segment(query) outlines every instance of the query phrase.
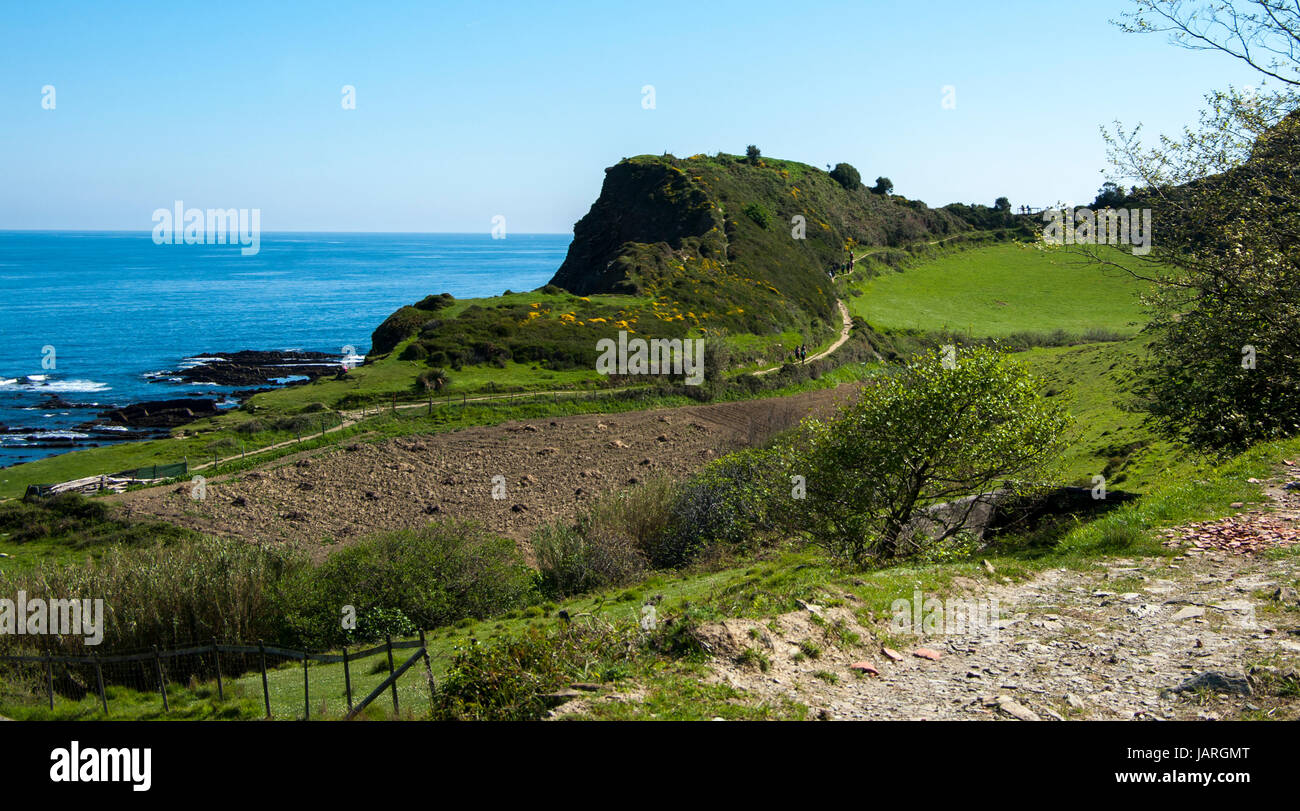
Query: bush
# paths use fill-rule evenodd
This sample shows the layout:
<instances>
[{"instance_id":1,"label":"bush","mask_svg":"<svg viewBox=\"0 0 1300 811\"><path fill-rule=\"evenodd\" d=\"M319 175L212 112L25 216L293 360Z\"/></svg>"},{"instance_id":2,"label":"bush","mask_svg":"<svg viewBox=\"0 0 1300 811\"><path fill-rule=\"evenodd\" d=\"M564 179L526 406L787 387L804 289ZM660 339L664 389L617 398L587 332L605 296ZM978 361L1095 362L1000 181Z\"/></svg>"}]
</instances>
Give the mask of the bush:
<instances>
[{"instance_id":1,"label":"bush","mask_svg":"<svg viewBox=\"0 0 1300 811\"><path fill-rule=\"evenodd\" d=\"M776 451L761 449L748 449L729 454L711 463L681 486L672 505L670 526L657 540L651 551L651 560L660 566L678 566L714 551L747 551L760 544L764 536L776 527L772 507L782 500L789 500L788 480L782 477L783 466Z\"/></svg>"},{"instance_id":2,"label":"bush","mask_svg":"<svg viewBox=\"0 0 1300 811\"><path fill-rule=\"evenodd\" d=\"M565 595L629 583L643 575L650 564L666 566L677 565L663 547L663 538L669 526L671 507L675 497L675 487L669 479L656 479L627 491L606 496L593 504L572 526L554 525L539 528L533 535L533 547L541 577L542 588L549 595Z\"/></svg>"},{"instance_id":3,"label":"bush","mask_svg":"<svg viewBox=\"0 0 1300 811\"><path fill-rule=\"evenodd\" d=\"M890 179L882 176L877 178L875 184L870 190L872 193L880 195L887 195L892 193L894 186Z\"/></svg>"},{"instance_id":4,"label":"bush","mask_svg":"<svg viewBox=\"0 0 1300 811\"><path fill-rule=\"evenodd\" d=\"M749 203L744 207L743 212L747 216L761 228L766 229L770 226L771 217L766 208L757 203Z\"/></svg>"},{"instance_id":5,"label":"bush","mask_svg":"<svg viewBox=\"0 0 1300 811\"><path fill-rule=\"evenodd\" d=\"M383 354L391 351L399 344L414 334L428 319L427 312L408 306L401 308L388 317L372 334L372 347L371 354Z\"/></svg>"},{"instance_id":6,"label":"bush","mask_svg":"<svg viewBox=\"0 0 1300 811\"><path fill-rule=\"evenodd\" d=\"M543 593L550 597L561 597L630 582L643 575L646 569L646 559L628 536L619 533L597 532L559 525L546 525L535 531L532 542L540 575L539 583Z\"/></svg>"},{"instance_id":7,"label":"bush","mask_svg":"<svg viewBox=\"0 0 1300 811\"><path fill-rule=\"evenodd\" d=\"M420 373L413 384L416 391L420 393L431 391L440 392L450 385L451 379L450 375L443 368L432 368Z\"/></svg>"},{"instance_id":8,"label":"bush","mask_svg":"<svg viewBox=\"0 0 1300 811\"><path fill-rule=\"evenodd\" d=\"M487 645L474 644L460 651L434 692L431 715L434 720L482 720L513 721L536 720L544 717L551 705L545 696L577 678L608 679L625 668L639 654L629 630L604 623L575 624L545 633L533 627L519 637Z\"/></svg>"},{"instance_id":9,"label":"bush","mask_svg":"<svg viewBox=\"0 0 1300 811\"><path fill-rule=\"evenodd\" d=\"M430 295L413 305L416 309L426 311L436 311L449 305L454 301L454 297L449 293L443 293L435 295Z\"/></svg>"},{"instance_id":10,"label":"bush","mask_svg":"<svg viewBox=\"0 0 1300 811\"><path fill-rule=\"evenodd\" d=\"M838 163L830 173L830 177L838 183L845 189L851 191L855 190L861 187L861 176L857 169L851 165L846 163Z\"/></svg>"},{"instance_id":11,"label":"bush","mask_svg":"<svg viewBox=\"0 0 1300 811\"><path fill-rule=\"evenodd\" d=\"M10 543L54 542L76 549L113 545L127 546L153 545L197 538L196 533L165 522L133 522L117 517L106 502L87 498L77 493L64 493L52 497L0 503L0 533L6 533Z\"/></svg>"},{"instance_id":12,"label":"bush","mask_svg":"<svg viewBox=\"0 0 1300 811\"><path fill-rule=\"evenodd\" d=\"M341 628L342 606L353 605L359 618L376 609L399 611L420 628L435 628L467 617L482 618L525 605L533 591L535 578L511 540L497 536L470 522L451 521L432 523L420 529L395 531L374 536L330 555L318 568L301 573L285 590L284 609L288 628L295 637L314 647L327 647L353 640L356 634Z\"/></svg>"},{"instance_id":13,"label":"bush","mask_svg":"<svg viewBox=\"0 0 1300 811\"><path fill-rule=\"evenodd\" d=\"M360 643L375 642L390 637L401 637L416 633L420 629L399 609L374 607L357 616L357 625L353 639Z\"/></svg>"},{"instance_id":14,"label":"bush","mask_svg":"<svg viewBox=\"0 0 1300 811\"><path fill-rule=\"evenodd\" d=\"M977 348L948 364L938 353L930 352L895 376L863 389L857 401L843 408L836 420L805 422L793 471L806 476L807 491L800 518L815 540L835 556L862 565L870 559L889 559L918 551L923 544L941 542L965 530L967 520L995 487L1014 487L1016 481L1037 481L1058 455L1068 418L1060 404L1044 397L1037 382L1020 365L991 349ZM941 503L961 506L939 511L927 509Z\"/></svg>"},{"instance_id":15,"label":"bush","mask_svg":"<svg viewBox=\"0 0 1300 811\"><path fill-rule=\"evenodd\" d=\"M406 347L399 355L399 360L408 361L417 361L425 359L428 355L428 351L423 345L418 342L413 342Z\"/></svg>"}]
</instances>

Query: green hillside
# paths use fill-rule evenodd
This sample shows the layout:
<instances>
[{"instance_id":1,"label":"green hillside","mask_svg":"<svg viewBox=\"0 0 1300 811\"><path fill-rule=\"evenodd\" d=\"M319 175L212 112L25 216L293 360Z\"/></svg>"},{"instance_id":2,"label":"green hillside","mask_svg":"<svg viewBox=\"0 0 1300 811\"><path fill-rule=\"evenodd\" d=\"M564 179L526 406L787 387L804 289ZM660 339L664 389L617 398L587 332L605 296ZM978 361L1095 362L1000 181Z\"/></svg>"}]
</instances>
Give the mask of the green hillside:
<instances>
[{"instance_id":1,"label":"green hillside","mask_svg":"<svg viewBox=\"0 0 1300 811\"><path fill-rule=\"evenodd\" d=\"M857 287L861 294L850 299L850 311L878 328L957 332L979 338L1008 336L1014 333L1064 331L1074 334L1101 331L1133 336L1146 321L1139 296L1148 286L1121 271L1084 263L1077 255L1023 243L1008 243L961 251L896 272L886 271Z\"/></svg>"},{"instance_id":2,"label":"green hillside","mask_svg":"<svg viewBox=\"0 0 1300 811\"><path fill-rule=\"evenodd\" d=\"M833 179L829 173L801 163L721 154L711 157L637 156L607 169L601 195L576 226L567 258L548 286L534 294L485 300L459 309L449 297L433 296L394 313L373 335L373 353L386 354L412 338L417 348L401 347L410 359L425 359L430 366L500 365L512 359L552 369L592 367L598 340L626 331L648 337L749 336L817 344L838 330L835 282L827 272L845 264L859 246L894 246L934 240L971 230L969 225L950 212Z\"/></svg>"}]
</instances>

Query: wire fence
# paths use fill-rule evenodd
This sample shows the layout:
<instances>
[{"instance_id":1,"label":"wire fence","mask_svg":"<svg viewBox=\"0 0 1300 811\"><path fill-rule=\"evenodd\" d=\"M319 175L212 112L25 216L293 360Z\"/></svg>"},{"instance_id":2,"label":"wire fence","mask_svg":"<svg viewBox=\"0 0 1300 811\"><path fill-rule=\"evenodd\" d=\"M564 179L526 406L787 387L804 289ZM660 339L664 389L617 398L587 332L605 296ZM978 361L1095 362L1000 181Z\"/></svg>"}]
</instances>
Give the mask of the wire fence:
<instances>
[{"instance_id":1,"label":"wire fence","mask_svg":"<svg viewBox=\"0 0 1300 811\"><path fill-rule=\"evenodd\" d=\"M384 643L360 650L341 649L340 653L318 653L261 644L210 644L112 655L0 655L0 663L10 664L14 682L30 685L44 695L52 712L58 697L80 702L93 695L106 717L112 715L107 686L122 686L142 693L157 692L164 715L170 711L169 691L200 679L215 680L218 700L225 701L232 681L248 674L260 673L261 697L267 719L274 717L269 674L292 662L302 662L301 702L303 720L312 719L311 665L341 665L348 711L344 718L353 719L386 692L391 694L394 717L400 713L398 682L417 662L422 660L431 696L434 682L424 631L420 632L418 640L394 641L388 636ZM385 653L388 675L358 702L352 668L355 662ZM415 651L398 666L394 651Z\"/></svg>"}]
</instances>

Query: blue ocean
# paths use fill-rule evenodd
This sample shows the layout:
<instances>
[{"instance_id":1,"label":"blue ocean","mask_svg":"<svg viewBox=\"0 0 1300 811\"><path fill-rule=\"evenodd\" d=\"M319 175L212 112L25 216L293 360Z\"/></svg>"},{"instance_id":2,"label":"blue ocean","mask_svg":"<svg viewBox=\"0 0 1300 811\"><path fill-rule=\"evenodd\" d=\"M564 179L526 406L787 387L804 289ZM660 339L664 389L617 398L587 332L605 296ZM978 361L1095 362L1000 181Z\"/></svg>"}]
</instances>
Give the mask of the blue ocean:
<instances>
[{"instance_id":1,"label":"blue ocean","mask_svg":"<svg viewBox=\"0 0 1300 811\"><path fill-rule=\"evenodd\" d=\"M82 446L92 440L75 429L100 409L142 401L219 394L212 386L180 384L165 375L209 354L247 349L341 352L348 345L364 356L374 328L399 307L434 293L448 292L457 297L486 296L544 286L563 260L571 235L515 235L493 240L489 234L263 233L258 254L243 257L239 245L155 245L149 232L0 232L0 427L0 467L68 450L47 446L65 439Z\"/></svg>"}]
</instances>

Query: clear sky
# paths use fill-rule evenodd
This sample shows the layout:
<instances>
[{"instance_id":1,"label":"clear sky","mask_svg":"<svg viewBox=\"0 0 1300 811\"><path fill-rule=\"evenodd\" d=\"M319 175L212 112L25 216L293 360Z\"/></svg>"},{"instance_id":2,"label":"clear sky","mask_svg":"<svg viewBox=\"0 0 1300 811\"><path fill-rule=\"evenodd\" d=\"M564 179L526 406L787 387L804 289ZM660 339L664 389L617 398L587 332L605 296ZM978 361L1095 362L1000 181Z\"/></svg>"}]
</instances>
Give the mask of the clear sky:
<instances>
[{"instance_id":1,"label":"clear sky","mask_svg":"<svg viewBox=\"0 0 1300 811\"><path fill-rule=\"evenodd\" d=\"M1131 6L1126 0L1087 2L723 2L365 2L5 2L0 7L0 228L150 230L153 211L179 199L196 208L260 208L262 230L489 231L493 215L504 215L513 232L568 232L597 196L605 167L630 154L741 152L753 142L767 155L819 165L848 161L868 180L889 175L899 193L936 205L1010 198L1015 205L1091 200L1107 163L1098 127L1115 119L1170 133L1195 120L1205 91L1258 79L1227 56L1176 49L1162 36L1130 36L1107 22ZM342 86L355 86L356 109L342 109ZM944 85L955 87L955 110L941 106ZM55 87L55 110L42 109L45 85ZM643 86L654 85L655 109L643 108Z\"/></svg>"}]
</instances>

